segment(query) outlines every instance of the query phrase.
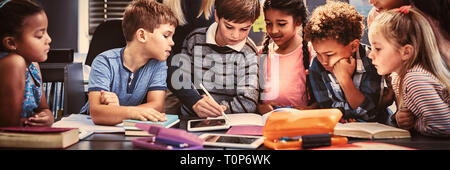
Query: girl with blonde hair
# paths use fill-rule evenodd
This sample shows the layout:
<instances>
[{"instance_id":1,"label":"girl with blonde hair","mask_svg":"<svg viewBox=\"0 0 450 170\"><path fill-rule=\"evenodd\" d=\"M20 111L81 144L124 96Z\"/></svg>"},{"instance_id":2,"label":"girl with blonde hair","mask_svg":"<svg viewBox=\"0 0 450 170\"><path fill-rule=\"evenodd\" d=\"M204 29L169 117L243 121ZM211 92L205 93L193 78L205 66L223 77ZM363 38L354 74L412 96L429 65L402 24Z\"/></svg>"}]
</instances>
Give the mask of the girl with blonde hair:
<instances>
[{"instance_id":1,"label":"girl with blonde hair","mask_svg":"<svg viewBox=\"0 0 450 170\"><path fill-rule=\"evenodd\" d=\"M378 74L382 75L393 73L393 85L397 100L399 110L410 110L415 119L410 119L413 128L422 134L436 136L450 136L450 98L449 94L450 74L441 55L440 55L437 42L431 26L424 16L416 9L404 5L403 7L385 12L376 17L369 30L369 39L373 50L369 56L377 69ZM399 124L399 117L395 116Z\"/></svg>"}]
</instances>

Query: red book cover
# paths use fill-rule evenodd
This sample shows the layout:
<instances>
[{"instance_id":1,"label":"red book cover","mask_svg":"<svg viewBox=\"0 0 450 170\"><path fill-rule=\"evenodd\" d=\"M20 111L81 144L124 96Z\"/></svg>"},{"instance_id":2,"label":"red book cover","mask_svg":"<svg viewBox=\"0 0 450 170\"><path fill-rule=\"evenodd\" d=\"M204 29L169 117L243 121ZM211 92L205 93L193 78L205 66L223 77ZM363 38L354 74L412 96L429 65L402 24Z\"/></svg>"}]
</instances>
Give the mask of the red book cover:
<instances>
[{"instance_id":1,"label":"red book cover","mask_svg":"<svg viewBox=\"0 0 450 170\"><path fill-rule=\"evenodd\" d=\"M0 132L8 132L25 133L55 133L68 131L77 128L62 128L44 127L1 127L0 130Z\"/></svg>"}]
</instances>

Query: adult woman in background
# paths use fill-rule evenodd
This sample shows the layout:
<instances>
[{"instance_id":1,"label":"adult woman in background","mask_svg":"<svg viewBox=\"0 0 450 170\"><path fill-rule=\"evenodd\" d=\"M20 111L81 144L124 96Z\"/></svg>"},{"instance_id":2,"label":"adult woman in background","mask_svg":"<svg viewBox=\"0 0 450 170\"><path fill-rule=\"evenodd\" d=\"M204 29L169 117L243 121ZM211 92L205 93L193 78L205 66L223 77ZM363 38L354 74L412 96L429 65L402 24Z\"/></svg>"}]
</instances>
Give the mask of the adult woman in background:
<instances>
[{"instance_id":1,"label":"adult woman in background","mask_svg":"<svg viewBox=\"0 0 450 170\"><path fill-rule=\"evenodd\" d=\"M213 13L214 0L158 0L170 7L177 17L179 22L179 26L177 27L174 35L172 40L176 43L172 48L171 53L167 60L168 71L167 80L168 90L166 96L163 112L171 114L179 114L181 105L178 98L172 93L173 87L171 83L172 74L175 68L171 66L173 56L180 53L183 42L187 35L195 29L197 28L206 27L214 23L214 17L210 17Z\"/></svg>"}]
</instances>

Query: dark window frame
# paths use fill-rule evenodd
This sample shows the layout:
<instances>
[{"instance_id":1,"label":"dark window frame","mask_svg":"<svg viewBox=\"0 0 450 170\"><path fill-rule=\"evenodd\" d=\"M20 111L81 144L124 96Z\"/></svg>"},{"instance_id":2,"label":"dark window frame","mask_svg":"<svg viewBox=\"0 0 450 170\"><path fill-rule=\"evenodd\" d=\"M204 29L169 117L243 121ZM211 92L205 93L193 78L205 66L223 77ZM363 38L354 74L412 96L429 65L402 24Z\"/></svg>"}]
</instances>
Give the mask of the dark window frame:
<instances>
[{"instance_id":1,"label":"dark window frame","mask_svg":"<svg viewBox=\"0 0 450 170\"><path fill-rule=\"evenodd\" d=\"M108 20L113 20L122 19L123 17L123 13L128 4L133 0L89 0L89 35L92 35L99 24Z\"/></svg>"}]
</instances>

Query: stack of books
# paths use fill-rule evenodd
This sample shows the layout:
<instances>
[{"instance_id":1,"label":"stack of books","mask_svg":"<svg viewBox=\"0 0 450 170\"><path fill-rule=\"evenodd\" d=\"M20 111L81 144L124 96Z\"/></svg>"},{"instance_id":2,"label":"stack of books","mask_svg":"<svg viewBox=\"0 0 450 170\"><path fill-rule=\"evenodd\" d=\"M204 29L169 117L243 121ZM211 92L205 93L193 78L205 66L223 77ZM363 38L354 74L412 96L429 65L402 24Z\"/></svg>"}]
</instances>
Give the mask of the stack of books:
<instances>
[{"instance_id":1,"label":"stack of books","mask_svg":"<svg viewBox=\"0 0 450 170\"><path fill-rule=\"evenodd\" d=\"M136 123L147 124L152 124L161 126L167 128L169 128L176 124L180 121L178 115L176 115L166 114L167 121L158 122L150 121L144 121L134 120L126 119L128 120L123 120L123 126L125 130L125 135L128 136L152 136L147 132L142 130L136 127L135 126Z\"/></svg>"}]
</instances>

